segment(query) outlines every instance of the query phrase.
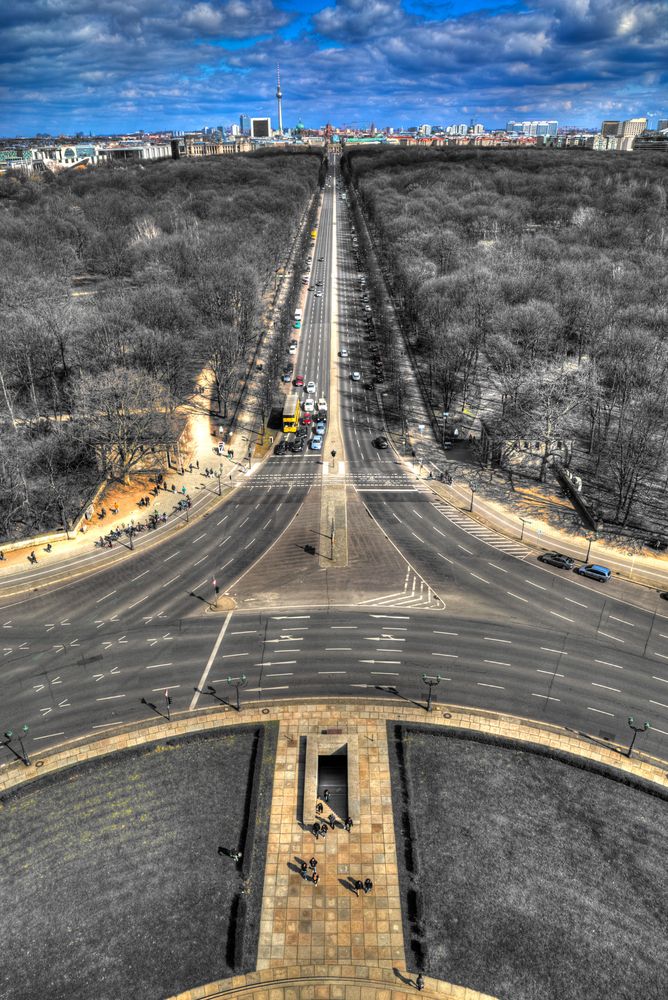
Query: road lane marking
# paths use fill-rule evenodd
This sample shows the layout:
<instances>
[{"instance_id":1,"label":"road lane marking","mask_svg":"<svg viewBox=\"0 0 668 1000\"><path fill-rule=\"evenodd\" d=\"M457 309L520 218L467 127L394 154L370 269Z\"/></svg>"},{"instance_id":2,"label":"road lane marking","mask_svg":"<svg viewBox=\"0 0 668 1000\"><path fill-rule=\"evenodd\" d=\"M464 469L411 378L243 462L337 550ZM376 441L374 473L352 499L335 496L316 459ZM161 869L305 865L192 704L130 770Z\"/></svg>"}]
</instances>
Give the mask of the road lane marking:
<instances>
[{"instance_id":1,"label":"road lane marking","mask_svg":"<svg viewBox=\"0 0 668 1000\"><path fill-rule=\"evenodd\" d=\"M614 713L609 712L601 710L591 707L587 706L587 710L591 711L598 714L602 714L611 717L615 718Z\"/></svg>"},{"instance_id":2,"label":"road lane marking","mask_svg":"<svg viewBox=\"0 0 668 1000\"><path fill-rule=\"evenodd\" d=\"M174 582L179 578L181 574L177 574L176 576L168 581L164 584L162 585L161 589L163 589L170 585L170 584Z\"/></svg>"},{"instance_id":3,"label":"road lane marking","mask_svg":"<svg viewBox=\"0 0 668 1000\"><path fill-rule=\"evenodd\" d=\"M163 692L177 688L181 686L180 684L174 684L162 686L156 689L151 689L153 693L158 693Z\"/></svg>"},{"instance_id":4,"label":"road lane marking","mask_svg":"<svg viewBox=\"0 0 668 1000\"><path fill-rule=\"evenodd\" d=\"M256 634L258 630L243 630L241 631L232 631L231 630L230 635L239 635Z\"/></svg>"},{"instance_id":5,"label":"road lane marking","mask_svg":"<svg viewBox=\"0 0 668 1000\"><path fill-rule=\"evenodd\" d=\"M615 693L621 693L621 690L610 686L595 682L591 682L591 685L600 688L612 691Z\"/></svg>"},{"instance_id":6,"label":"road lane marking","mask_svg":"<svg viewBox=\"0 0 668 1000\"><path fill-rule=\"evenodd\" d=\"M498 685L491 684L482 682L477 682L477 686L483 686L488 688L492 688L496 689L505 690L505 687Z\"/></svg>"},{"instance_id":7,"label":"road lane marking","mask_svg":"<svg viewBox=\"0 0 668 1000\"><path fill-rule=\"evenodd\" d=\"M289 685L284 685L282 686L269 686L261 687L247 688L246 691L250 693L259 693L263 691L284 690L289 689Z\"/></svg>"},{"instance_id":8,"label":"road lane marking","mask_svg":"<svg viewBox=\"0 0 668 1000\"><path fill-rule=\"evenodd\" d=\"M141 598L128 607L128 611L132 609L147 599L149 595L145 595L145 596Z\"/></svg>"},{"instance_id":9,"label":"road lane marking","mask_svg":"<svg viewBox=\"0 0 668 1000\"><path fill-rule=\"evenodd\" d=\"M177 550L177 551L173 553L169 556L164 559L163 562L165 562L169 561L178 555L179 555L180 551L181 550Z\"/></svg>"},{"instance_id":10,"label":"road lane marking","mask_svg":"<svg viewBox=\"0 0 668 1000\"><path fill-rule=\"evenodd\" d=\"M452 654L437 652L432 652L431 656L434 656L444 658L459 658L457 654Z\"/></svg>"},{"instance_id":11,"label":"road lane marking","mask_svg":"<svg viewBox=\"0 0 668 1000\"><path fill-rule=\"evenodd\" d=\"M329 670L331 671L318 671L317 673L320 675L334 675L345 674L348 672L344 670L336 671Z\"/></svg>"},{"instance_id":12,"label":"road lane marking","mask_svg":"<svg viewBox=\"0 0 668 1000\"><path fill-rule=\"evenodd\" d=\"M560 702L560 699L553 696L537 693L531 692L531 696L542 698L546 700L551 700L556 702Z\"/></svg>"},{"instance_id":13,"label":"road lane marking","mask_svg":"<svg viewBox=\"0 0 668 1000\"><path fill-rule=\"evenodd\" d=\"M538 589L545 591L546 589L545 587L534 582L528 579L525 579L525 583L526 583Z\"/></svg>"},{"instance_id":14,"label":"road lane marking","mask_svg":"<svg viewBox=\"0 0 668 1000\"><path fill-rule=\"evenodd\" d=\"M570 603L572 603L584 608L588 608L589 607L581 602L575 600L568 597L563 598Z\"/></svg>"},{"instance_id":15,"label":"road lane marking","mask_svg":"<svg viewBox=\"0 0 668 1000\"><path fill-rule=\"evenodd\" d=\"M559 650L548 647L540 647L541 651L546 651L562 655L568 655L568 653L562 650Z\"/></svg>"},{"instance_id":16,"label":"road lane marking","mask_svg":"<svg viewBox=\"0 0 668 1000\"><path fill-rule=\"evenodd\" d=\"M101 598L96 601L96 603L100 603L105 600L109 597L114 595L117 591L113 590Z\"/></svg>"},{"instance_id":17,"label":"road lane marking","mask_svg":"<svg viewBox=\"0 0 668 1000\"><path fill-rule=\"evenodd\" d=\"M256 538L254 536L244 548L244 552L245 551L255 542Z\"/></svg>"},{"instance_id":18,"label":"road lane marking","mask_svg":"<svg viewBox=\"0 0 668 1000\"><path fill-rule=\"evenodd\" d=\"M612 635L601 630L598 630L598 634L606 637L611 639L611 640L623 643L626 641Z\"/></svg>"},{"instance_id":19,"label":"road lane marking","mask_svg":"<svg viewBox=\"0 0 668 1000\"><path fill-rule=\"evenodd\" d=\"M629 626L631 627L635 627L635 624L628 621L620 618L611 614L609 617L612 620L614 620Z\"/></svg>"},{"instance_id":20,"label":"road lane marking","mask_svg":"<svg viewBox=\"0 0 668 1000\"><path fill-rule=\"evenodd\" d=\"M194 544L203 538L206 537L207 533L208 532L204 532L195 539L193 540L191 544Z\"/></svg>"},{"instance_id":21,"label":"road lane marking","mask_svg":"<svg viewBox=\"0 0 668 1000\"><path fill-rule=\"evenodd\" d=\"M263 667L281 665L294 665L298 662L295 660L290 660L288 661L268 661L255 663L254 666Z\"/></svg>"},{"instance_id":22,"label":"road lane marking","mask_svg":"<svg viewBox=\"0 0 668 1000\"><path fill-rule=\"evenodd\" d=\"M502 639L500 638L484 636L484 641L489 641L507 644L512 644L512 640Z\"/></svg>"},{"instance_id":23,"label":"road lane marking","mask_svg":"<svg viewBox=\"0 0 668 1000\"><path fill-rule=\"evenodd\" d=\"M473 554L472 550L467 549L467 548L459 543L457 543L458 547L468 554L474 555Z\"/></svg>"},{"instance_id":24,"label":"road lane marking","mask_svg":"<svg viewBox=\"0 0 668 1000\"><path fill-rule=\"evenodd\" d=\"M57 732L59 733L54 733L46 735L40 736L33 736L32 739L36 741L58 737L64 735L64 732Z\"/></svg>"},{"instance_id":25,"label":"road lane marking","mask_svg":"<svg viewBox=\"0 0 668 1000\"><path fill-rule=\"evenodd\" d=\"M149 573L151 571L148 569L141 573L137 576L131 579L131 582L134 582Z\"/></svg>"},{"instance_id":26,"label":"road lane marking","mask_svg":"<svg viewBox=\"0 0 668 1000\"><path fill-rule=\"evenodd\" d=\"M488 561L488 565L489 565L502 572L507 573L508 573L508 570L501 567L494 563L490 561Z\"/></svg>"},{"instance_id":27,"label":"road lane marking","mask_svg":"<svg viewBox=\"0 0 668 1000\"><path fill-rule=\"evenodd\" d=\"M668 705L653 700L649 700L649 703L663 708L668 709Z\"/></svg>"},{"instance_id":28,"label":"road lane marking","mask_svg":"<svg viewBox=\"0 0 668 1000\"><path fill-rule=\"evenodd\" d=\"M521 596L509 591L505 592L510 596L511 596L524 602L524 603L528 603L528 599L521 597Z\"/></svg>"},{"instance_id":29,"label":"road lane marking","mask_svg":"<svg viewBox=\"0 0 668 1000\"><path fill-rule=\"evenodd\" d=\"M550 614L554 616L558 617L563 620L570 621L568 622L574 623L575 620L569 617L553 611L550 611Z\"/></svg>"},{"instance_id":30,"label":"road lane marking","mask_svg":"<svg viewBox=\"0 0 668 1000\"><path fill-rule=\"evenodd\" d=\"M484 662L492 665L511 666L509 662L489 660L486 659L482 661Z\"/></svg>"},{"instance_id":31,"label":"road lane marking","mask_svg":"<svg viewBox=\"0 0 668 1000\"><path fill-rule=\"evenodd\" d=\"M566 675L559 673L546 669L536 668L536 672L546 674L552 677L557 677L562 678Z\"/></svg>"},{"instance_id":32,"label":"road lane marking","mask_svg":"<svg viewBox=\"0 0 668 1000\"><path fill-rule=\"evenodd\" d=\"M653 675L652 679L665 683L668 683L668 678L664 678L654 675Z\"/></svg>"},{"instance_id":33,"label":"road lane marking","mask_svg":"<svg viewBox=\"0 0 668 1000\"><path fill-rule=\"evenodd\" d=\"M609 666L618 669L624 669L623 666L612 663L613 662L598 660L600 659L595 659L594 662L603 665Z\"/></svg>"},{"instance_id":34,"label":"road lane marking","mask_svg":"<svg viewBox=\"0 0 668 1000\"><path fill-rule=\"evenodd\" d=\"M165 663L161 663L152 665L147 665L145 669L155 669L163 667L171 666L174 664L171 662L163 662Z\"/></svg>"},{"instance_id":35,"label":"road lane marking","mask_svg":"<svg viewBox=\"0 0 668 1000\"><path fill-rule=\"evenodd\" d=\"M489 584L489 581L488 581L476 574L469 570L470 574L470 575L484 583Z\"/></svg>"},{"instance_id":36,"label":"road lane marking","mask_svg":"<svg viewBox=\"0 0 668 1000\"><path fill-rule=\"evenodd\" d=\"M96 701L115 700L127 697L124 693L112 696L107 696L96 698Z\"/></svg>"},{"instance_id":37,"label":"road lane marking","mask_svg":"<svg viewBox=\"0 0 668 1000\"><path fill-rule=\"evenodd\" d=\"M227 613L225 620L222 625L208 661L205 667L190 704L189 709L191 711L196 707L199 696L202 690L217 654L233 615L232 610Z\"/></svg>"}]
</instances>

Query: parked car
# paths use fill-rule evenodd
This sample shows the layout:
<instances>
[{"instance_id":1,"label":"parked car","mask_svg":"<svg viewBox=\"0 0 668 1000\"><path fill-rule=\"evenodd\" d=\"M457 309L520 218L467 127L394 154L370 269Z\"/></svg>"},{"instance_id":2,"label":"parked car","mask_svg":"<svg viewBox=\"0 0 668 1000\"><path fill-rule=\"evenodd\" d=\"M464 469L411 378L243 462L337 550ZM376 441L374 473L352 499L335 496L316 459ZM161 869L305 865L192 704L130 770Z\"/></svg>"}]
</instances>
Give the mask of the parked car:
<instances>
[{"instance_id":1,"label":"parked car","mask_svg":"<svg viewBox=\"0 0 668 1000\"><path fill-rule=\"evenodd\" d=\"M297 352L297 346L296 344L292 344L289 348L289 354L294 356Z\"/></svg>"},{"instance_id":2,"label":"parked car","mask_svg":"<svg viewBox=\"0 0 668 1000\"><path fill-rule=\"evenodd\" d=\"M356 370L354 370L351 374L351 379L356 382L360 381L361 377L360 372Z\"/></svg>"},{"instance_id":3,"label":"parked car","mask_svg":"<svg viewBox=\"0 0 668 1000\"><path fill-rule=\"evenodd\" d=\"M568 556L558 552L546 552L538 557L539 561L546 563L561 569L572 570L576 561Z\"/></svg>"},{"instance_id":4,"label":"parked car","mask_svg":"<svg viewBox=\"0 0 668 1000\"><path fill-rule=\"evenodd\" d=\"M346 358L349 356L348 351L346 348L342 348L339 352L339 356L342 358Z\"/></svg>"},{"instance_id":5,"label":"parked car","mask_svg":"<svg viewBox=\"0 0 668 1000\"><path fill-rule=\"evenodd\" d=\"M381 435L373 439L373 445L378 449L383 450L389 448L389 443L386 437Z\"/></svg>"},{"instance_id":6,"label":"parked car","mask_svg":"<svg viewBox=\"0 0 668 1000\"><path fill-rule=\"evenodd\" d=\"M595 564L586 564L575 569L575 572L580 575L590 578L599 582L607 582L612 575L612 571L608 568Z\"/></svg>"},{"instance_id":7,"label":"parked car","mask_svg":"<svg viewBox=\"0 0 668 1000\"><path fill-rule=\"evenodd\" d=\"M291 373L287 372L285 372L282 376L282 381L285 383L289 383L292 381L292 377Z\"/></svg>"}]
</instances>

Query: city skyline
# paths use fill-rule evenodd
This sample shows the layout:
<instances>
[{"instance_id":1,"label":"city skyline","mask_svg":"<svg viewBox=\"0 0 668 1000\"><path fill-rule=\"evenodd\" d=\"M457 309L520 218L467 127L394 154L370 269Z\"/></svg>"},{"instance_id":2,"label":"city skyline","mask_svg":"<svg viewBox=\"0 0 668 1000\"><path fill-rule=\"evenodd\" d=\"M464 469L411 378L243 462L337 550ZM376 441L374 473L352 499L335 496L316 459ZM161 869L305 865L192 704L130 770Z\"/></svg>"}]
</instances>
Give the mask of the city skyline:
<instances>
[{"instance_id":1,"label":"city skyline","mask_svg":"<svg viewBox=\"0 0 668 1000\"><path fill-rule=\"evenodd\" d=\"M638 116L665 117L668 55L668 4L661 1L632 6L617 0L596 4L566 0L510 6L498 3L484 6L465 0L443 5L411 0L337 0L333 3L304 0L228 0L224 3L144 0L117 4L101 12L90 0L65 0L55 9L44 0L9 1L3 15L4 89L0 134L13 135L133 132L140 129L179 129L237 121L240 114L271 117L276 125L276 65L280 62L284 126L289 129L300 119L310 128L333 124L394 126L480 121L490 128L503 127L508 119L550 119L597 128L602 119L624 119Z\"/></svg>"}]
</instances>

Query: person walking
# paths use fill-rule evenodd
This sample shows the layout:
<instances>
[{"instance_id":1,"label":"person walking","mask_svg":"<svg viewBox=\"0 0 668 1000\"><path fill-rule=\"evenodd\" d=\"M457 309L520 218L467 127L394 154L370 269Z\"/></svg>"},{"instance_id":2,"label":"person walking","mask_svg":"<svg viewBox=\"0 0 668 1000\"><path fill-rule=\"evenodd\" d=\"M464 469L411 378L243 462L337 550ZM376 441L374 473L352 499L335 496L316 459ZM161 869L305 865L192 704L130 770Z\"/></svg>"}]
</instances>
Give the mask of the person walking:
<instances>
[{"instance_id":1,"label":"person walking","mask_svg":"<svg viewBox=\"0 0 668 1000\"><path fill-rule=\"evenodd\" d=\"M329 789L325 788L323 792L323 796L322 797L325 803L329 803L330 796Z\"/></svg>"},{"instance_id":2,"label":"person walking","mask_svg":"<svg viewBox=\"0 0 668 1000\"><path fill-rule=\"evenodd\" d=\"M312 871L315 871L317 868L317 859L314 857L312 857L309 862L309 866Z\"/></svg>"},{"instance_id":3,"label":"person walking","mask_svg":"<svg viewBox=\"0 0 668 1000\"><path fill-rule=\"evenodd\" d=\"M323 823L320 828L320 834L324 840L326 837L328 827L325 823Z\"/></svg>"},{"instance_id":4,"label":"person walking","mask_svg":"<svg viewBox=\"0 0 668 1000\"><path fill-rule=\"evenodd\" d=\"M423 991L425 987L424 977L423 977L422 973L419 973L416 980L415 984L417 991Z\"/></svg>"},{"instance_id":5,"label":"person walking","mask_svg":"<svg viewBox=\"0 0 668 1000\"><path fill-rule=\"evenodd\" d=\"M317 886L319 882L319 876L317 872L318 871L314 871L312 877L312 882L314 886Z\"/></svg>"},{"instance_id":6,"label":"person walking","mask_svg":"<svg viewBox=\"0 0 668 1000\"><path fill-rule=\"evenodd\" d=\"M359 893L363 888L363 884L361 880L355 880L354 885L354 889L357 897L359 897Z\"/></svg>"},{"instance_id":7,"label":"person walking","mask_svg":"<svg viewBox=\"0 0 668 1000\"><path fill-rule=\"evenodd\" d=\"M330 813L328 817L328 821L331 829L335 829L334 828L336 824L336 818L334 814Z\"/></svg>"},{"instance_id":8,"label":"person walking","mask_svg":"<svg viewBox=\"0 0 668 1000\"><path fill-rule=\"evenodd\" d=\"M312 828L314 836L316 840L318 839L321 831L321 827L320 823L318 821L314 822L314 823Z\"/></svg>"},{"instance_id":9,"label":"person walking","mask_svg":"<svg viewBox=\"0 0 668 1000\"><path fill-rule=\"evenodd\" d=\"M353 822L352 819L348 816L345 821L344 826L344 828L349 834L353 826Z\"/></svg>"},{"instance_id":10,"label":"person walking","mask_svg":"<svg viewBox=\"0 0 668 1000\"><path fill-rule=\"evenodd\" d=\"M303 861L300 869L301 877L306 880L308 879L308 869L307 862Z\"/></svg>"},{"instance_id":11,"label":"person walking","mask_svg":"<svg viewBox=\"0 0 668 1000\"><path fill-rule=\"evenodd\" d=\"M366 878L364 882L363 889L364 887L364 893L367 894L373 890L373 884L370 878Z\"/></svg>"},{"instance_id":12,"label":"person walking","mask_svg":"<svg viewBox=\"0 0 668 1000\"><path fill-rule=\"evenodd\" d=\"M323 814L323 804L319 801L316 806L316 812L319 816Z\"/></svg>"}]
</instances>

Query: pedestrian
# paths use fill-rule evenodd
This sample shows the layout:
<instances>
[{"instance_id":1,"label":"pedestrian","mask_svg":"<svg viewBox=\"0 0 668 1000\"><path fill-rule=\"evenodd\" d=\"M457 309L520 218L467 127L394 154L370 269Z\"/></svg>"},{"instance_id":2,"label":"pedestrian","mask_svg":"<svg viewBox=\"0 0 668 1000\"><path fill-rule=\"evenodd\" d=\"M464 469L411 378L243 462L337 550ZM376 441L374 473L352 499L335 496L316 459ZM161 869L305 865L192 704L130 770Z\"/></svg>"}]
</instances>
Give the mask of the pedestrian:
<instances>
[{"instance_id":1,"label":"pedestrian","mask_svg":"<svg viewBox=\"0 0 668 1000\"><path fill-rule=\"evenodd\" d=\"M315 871L317 867L317 859L314 857L312 857L309 862L309 866L312 871Z\"/></svg>"},{"instance_id":2,"label":"pedestrian","mask_svg":"<svg viewBox=\"0 0 668 1000\"><path fill-rule=\"evenodd\" d=\"M240 862L242 858L242 852L238 851L233 851L229 853L231 858L236 864Z\"/></svg>"},{"instance_id":3,"label":"pedestrian","mask_svg":"<svg viewBox=\"0 0 668 1000\"><path fill-rule=\"evenodd\" d=\"M323 814L323 804L319 801L316 806L316 812L319 816Z\"/></svg>"},{"instance_id":4,"label":"pedestrian","mask_svg":"<svg viewBox=\"0 0 668 1000\"><path fill-rule=\"evenodd\" d=\"M4 561L5 558L4 553L5 552L0 551L0 561Z\"/></svg>"},{"instance_id":5,"label":"pedestrian","mask_svg":"<svg viewBox=\"0 0 668 1000\"><path fill-rule=\"evenodd\" d=\"M364 890L365 894L367 894L372 891L373 887L373 884L371 880L372 879L366 878L364 882Z\"/></svg>"},{"instance_id":6,"label":"pedestrian","mask_svg":"<svg viewBox=\"0 0 668 1000\"><path fill-rule=\"evenodd\" d=\"M332 830L334 828L336 824L336 818L333 813L330 813L328 817L328 821Z\"/></svg>"},{"instance_id":7,"label":"pedestrian","mask_svg":"<svg viewBox=\"0 0 668 1000\"><path fill-rule=\"evenodd\" d=\"M45 550L48 554L49 553L52 551L52 544L50 543L48 543Z\"/></svg>"},{"instance_id":8,"label":"pedestrian","mask_svg":"<svg viewBox=\"0 0 668 1000\"><path fill-rule=\"evenodd\" d=\"M359 897L359 893L363 888L363 884L361 880L356 880L354 883L354 888L357 896Z\"/></svg>"},{"instance_id":9,"label":"pedestrian","mask_svg":"<svg viewBox=\"0 0 668 1000\"><path fill-rule=\"evenodd\" d=\"M321 831L321 827L320 823L316 821L314 823L312 828L315 839L317 840Z\"/></svg>"},{"instance_id":10,"label":"pedestrian","mask_svg":"<svg viewBox=\"0 0 668 1000\"><path fill-rule=\"evenodd\" d=\"M323 839L327 838L326 837L327 831L327 824L323 823L320 828L320 833Z\"/></svg>"},{"instance_id":11,"label":"pedestrian","mask_svg":"<svg viewBox=\"0 0 668 1000\"><path fill-rule=\"evenodd\" d=\"M308 879L308 867L306 863L307 862L303 862L302 861L300 870L301 872L301 877L304 879Z\"/></svg>"},{"instance_id":12,"label":"pedestrian","mask_svg":"<svg viewBox=\"0 0 668 1000\"><path fill-rule=\"evenodd\" d=\"M173 482L171 485L171 488L172 492L176 492L176 486Z\"/></svg>"},{"instance_id":13,"label":"pedestrian","mask_svg":"<svg viewBox=\"0 0 668 1000\"><path fill-rule=\"evenodd\" d=\"M353 826L353 822L352 819L348 816L345 821L344 826L344 828L349 834Z\"/></svg>"},{"instance_id":14,"label":"pedestrian","mask_svg":"<svg viewBox=\"0 0 668 1000\"><path fill-rule=\"evenodd\" d=\"M193 471L193 462L189 463L189 472L192 473Z\"/></svg>"},{"instance_id":15,"label":"pedestrian","mask_svg":"<svg viewBox=\"0 0 668 1000\"><path fill-rule=\"evenodd\" d=\"M329 789L325 788L323 792L323 799L325 803L329 803L330 794L329 793Z\"/></svg>"},{"instance_id":16,"label":"pedestrian","mask_svg":"<svg viewBox=\"0 0 668 1000\"><path fill-rule=\"evenodd\" d=\"M199 460L196 460L196 467L199 471L200 465Z\"/></svg>"},{"instance_id":17,"label":"pedestrian","mask_svg":"<svg viewBox=\"0 0 668 1000\"><path fill-rule=\"evenodd\" d=\"M425 987L424 978L422 974L423 973L419 973L416 980L415 984L418 991L423 991Z\"/></svg>"},{"instance_id":18,"label":"pedestrian","mask_svg":"<svg viewBox=\"0 0 668 1000\"><path fill-rule=\"evenodd\" d=\"M315 886L317 886L319 882L319 876L317 872L318 871L314 871L312 877L312 881Z\"/></svg>"},{"instance_id":19,"label":"pedestrian","mask_svg":"<svg viewBox=\"0 0 668 1000\"><path fill-rule=\"evenodd\" d=\"M34 564L38 561L33 550L28 558L31 563Z\"/></svg>"}]
</instances>

